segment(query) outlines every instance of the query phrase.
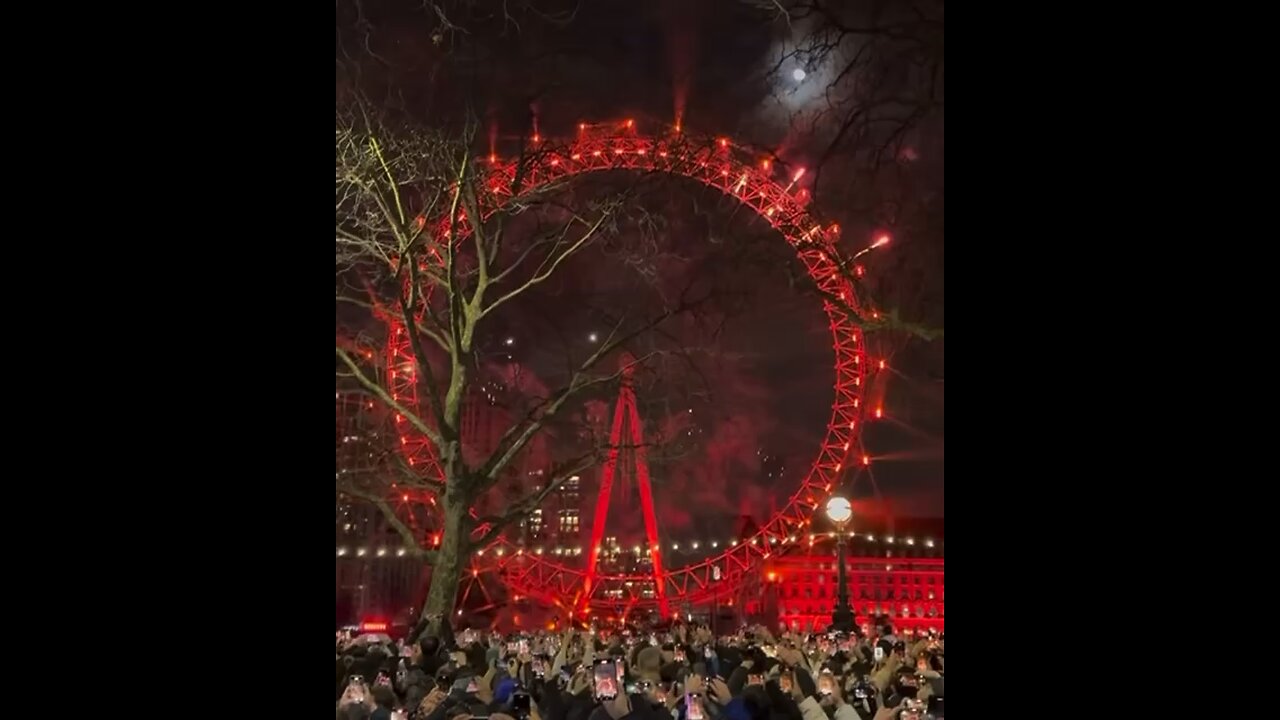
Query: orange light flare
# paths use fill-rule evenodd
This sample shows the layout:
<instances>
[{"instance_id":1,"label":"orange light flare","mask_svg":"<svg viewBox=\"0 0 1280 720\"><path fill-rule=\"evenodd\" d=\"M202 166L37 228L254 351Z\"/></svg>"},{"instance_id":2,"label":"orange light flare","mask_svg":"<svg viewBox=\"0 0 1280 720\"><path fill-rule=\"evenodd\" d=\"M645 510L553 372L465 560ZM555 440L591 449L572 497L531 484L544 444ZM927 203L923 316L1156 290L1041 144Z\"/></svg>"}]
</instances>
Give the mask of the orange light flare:
<instances>
[{"instance_id":1,"label":"orange light flare","mask_svg":"<svg viewBox=\"0 0 1280 720\"><path fill-rule=\"evenodd\" d=\"M884 246L890 243L891 237L888 233L879 233L870 245L856 253L851 259L855 259L873 250Z\"/></svg>"},{"instance_id":2,"label":"orange light flare","mask_svg":"<svg viewBox=\"0 0 1280 720\"><path fill-rule=\"evenodd\" d=\"M806 169L801 167L794 173L791 181L783 191L789 193L799 180L804 176Z\"/></svg>"},{"instance_id":3,"label":"orange light flare","mask_svg":"<svg viewBox=\"0 0 1280 720\"><path fill-rule=\"evenodd\" d=\"M629 130L634 128L634 119L627 119L624 124L624 127Z\"/></svg>"}]
</instances>

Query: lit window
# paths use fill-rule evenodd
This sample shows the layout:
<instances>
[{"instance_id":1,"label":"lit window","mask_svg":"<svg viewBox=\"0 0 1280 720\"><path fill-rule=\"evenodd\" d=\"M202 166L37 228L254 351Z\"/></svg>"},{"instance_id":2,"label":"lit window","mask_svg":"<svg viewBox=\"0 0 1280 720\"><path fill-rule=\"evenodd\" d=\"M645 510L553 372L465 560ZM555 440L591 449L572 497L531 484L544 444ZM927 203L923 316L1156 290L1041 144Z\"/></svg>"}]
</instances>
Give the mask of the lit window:
<instances>
[{"instance_id":1,"label":"lit window","mask_svg":"<svg viewBox=\"0 0 1280 720\"><path fill-rule=\"evenodd\" d=\"M565 534L576 534L579 530L579 513L577 509L566 509L559 511L558 515L559 523L559 532Z\"/></svg>"}]
</instances>

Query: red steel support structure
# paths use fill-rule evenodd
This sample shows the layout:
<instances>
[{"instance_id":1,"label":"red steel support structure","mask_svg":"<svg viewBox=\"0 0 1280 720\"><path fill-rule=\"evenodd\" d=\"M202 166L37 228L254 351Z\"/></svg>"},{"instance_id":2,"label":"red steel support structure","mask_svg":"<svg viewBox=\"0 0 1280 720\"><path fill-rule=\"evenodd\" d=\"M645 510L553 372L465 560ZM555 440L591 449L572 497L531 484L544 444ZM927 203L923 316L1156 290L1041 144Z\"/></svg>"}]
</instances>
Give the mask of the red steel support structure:
<instances>
[{"instance_id":1,"label":"red steel support structure","mask_svg":"<svg viewBox=\"0 0 1280 720\"><path fill-rule=\"evenodd\" d=\"M636 404L632 380L635 360L625 354L621 360L622 383L615 409L609 443L610 448L603 471L601 485L595 511L587 573L584 580L584 590L580 603L582 607L591 597L596 583L598 559L603 549L602 542L609 509L611 493L624 440L624 425L627 426L626 438L630 441L634 456L634 468L642 504L649 558L652 564L654 589L662 616L667 618L669 611L663 584L661 556L648 467L643 442L643 429Z\"/></svg>"}]
</instances>

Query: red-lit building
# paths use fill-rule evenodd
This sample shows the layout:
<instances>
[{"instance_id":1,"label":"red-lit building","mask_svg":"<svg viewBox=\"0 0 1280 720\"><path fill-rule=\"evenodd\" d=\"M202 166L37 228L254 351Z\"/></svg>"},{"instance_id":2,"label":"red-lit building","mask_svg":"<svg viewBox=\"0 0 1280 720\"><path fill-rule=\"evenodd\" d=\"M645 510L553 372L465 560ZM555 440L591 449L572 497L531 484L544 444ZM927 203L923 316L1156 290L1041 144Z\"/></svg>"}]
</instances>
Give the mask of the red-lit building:
<instances>
[{"instance_id":1,"label":"red-lit building","mask_svg":"<svg viewBox=\"0 0 1280 720\"><path fill-rule=\"evenodd\" d=\"M851 605L860 623L877 614L889 615L896 628L942 628L945 620L945 601L942 520L894 520L891 531L886 523L855 529L846 542L846 574ZM811 553L777 556L768 569L764 591L758 600L747 602L746 614L770 619L796 629L821 628L829 624L838 594L838 568L833 537L814 536Z\"/></svg>"}]
</instances>

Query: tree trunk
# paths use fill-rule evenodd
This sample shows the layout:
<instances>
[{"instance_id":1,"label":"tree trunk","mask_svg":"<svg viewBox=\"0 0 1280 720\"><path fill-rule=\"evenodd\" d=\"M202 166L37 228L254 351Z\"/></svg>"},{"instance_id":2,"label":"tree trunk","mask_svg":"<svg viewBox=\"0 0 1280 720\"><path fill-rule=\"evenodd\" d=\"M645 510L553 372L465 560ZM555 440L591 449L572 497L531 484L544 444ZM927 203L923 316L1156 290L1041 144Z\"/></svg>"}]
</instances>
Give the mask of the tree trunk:
<instances>
[{"instance_id":1,"label":"tree trunk","mask_svg":"<svg viewBox=\"0 0 1280 720\"><path fill-rule=\"evenodd\" d=\"M469 540L467 521L468 503L449 500L446 494L443 510L444 525L436 563L431 572L431 583L423 611L424 615L435 615L448 620L453 613Z\"/></svg>"}]
</instances>

